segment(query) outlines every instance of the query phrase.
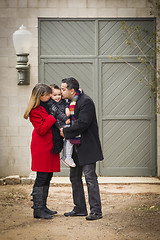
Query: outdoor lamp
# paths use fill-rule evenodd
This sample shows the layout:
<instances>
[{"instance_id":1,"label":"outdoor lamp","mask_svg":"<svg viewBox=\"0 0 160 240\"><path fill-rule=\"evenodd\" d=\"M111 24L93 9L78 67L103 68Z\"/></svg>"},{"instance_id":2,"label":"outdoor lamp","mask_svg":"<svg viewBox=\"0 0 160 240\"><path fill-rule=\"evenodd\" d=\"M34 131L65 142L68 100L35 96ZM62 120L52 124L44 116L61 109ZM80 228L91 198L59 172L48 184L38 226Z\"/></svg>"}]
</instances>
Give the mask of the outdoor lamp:
<instances>
[{"instance_id":1,"label":"outdoor lamp","mask_svg":"<svg viewBox=\"0 0 160 240\"><path fill-rule=\"evenodd\" d=\"M31 45L32 39L32 33L29 31L28 31L26 27L22 25L18 30L13 33L13 42L17 57L17 65L16 67L17 71L17 75L18 85L29 85L30 81L30 65L27 64L28 60L28 57Z\"/></svg>"}]
</instances>

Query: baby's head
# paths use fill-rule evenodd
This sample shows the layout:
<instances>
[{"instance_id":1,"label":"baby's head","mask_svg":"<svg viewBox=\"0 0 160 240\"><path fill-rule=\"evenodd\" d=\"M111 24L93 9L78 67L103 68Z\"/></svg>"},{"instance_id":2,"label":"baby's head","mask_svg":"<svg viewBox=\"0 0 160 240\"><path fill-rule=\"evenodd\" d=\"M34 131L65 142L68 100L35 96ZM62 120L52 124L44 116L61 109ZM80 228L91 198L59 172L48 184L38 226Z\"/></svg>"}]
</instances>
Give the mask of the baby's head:
<instances>
[{"instance_id":1,"label":"baby's head","mask_svg":"<svg viewBox=\"0 0 160 240\"><path fill-rule=\"evenodd\" d=\"M62 96L61 95L61 90L59 86L55 84L49 86L52 88L52 96L51 97L54 101L59 102L60 101Z\"/></svg>"}]
</instances>

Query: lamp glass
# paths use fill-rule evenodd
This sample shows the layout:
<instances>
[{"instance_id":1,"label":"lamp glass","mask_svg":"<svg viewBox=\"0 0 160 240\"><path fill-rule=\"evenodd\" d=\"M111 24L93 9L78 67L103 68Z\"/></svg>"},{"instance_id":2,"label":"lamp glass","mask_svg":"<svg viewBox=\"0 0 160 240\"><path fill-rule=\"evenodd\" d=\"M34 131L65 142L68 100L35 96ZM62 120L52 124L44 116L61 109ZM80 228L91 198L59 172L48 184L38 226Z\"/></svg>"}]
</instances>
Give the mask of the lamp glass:
<instances>
[{"instance_id":1,"label":"lamp glass","mask_svg":"<svg viewBox=\"0 0 160 240\"><path fill-rule=\"evenodd\" d=\"M13 41L14 47L16 51L16 54L29 54L30 48L31 48L32 38L32 33L29 31L28 31L26 27L22 25L18 30L13 33Z\"/></svg>"}]
</instances>

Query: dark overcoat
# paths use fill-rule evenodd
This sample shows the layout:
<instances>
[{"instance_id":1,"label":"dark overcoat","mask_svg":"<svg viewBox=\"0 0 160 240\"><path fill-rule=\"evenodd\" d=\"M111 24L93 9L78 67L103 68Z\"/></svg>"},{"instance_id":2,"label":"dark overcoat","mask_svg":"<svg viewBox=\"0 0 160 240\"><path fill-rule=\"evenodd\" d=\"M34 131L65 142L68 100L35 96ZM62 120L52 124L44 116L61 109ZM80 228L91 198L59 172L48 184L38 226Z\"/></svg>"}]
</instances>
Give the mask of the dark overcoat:
<instances>
[{"instance_id":1,"label":"dark overcoat","mask_svg":"<svg viewBox=\"0 0 160 240\"><path fill-rule=\"evenodd\" d=\"M71 126L63 129L64 136L67 140L73 138L78 135L81 134L81 143L80 145L75 147L73 155L73 157L76 163L77 163L81 166L97 162L103 160L103 155L100 141L99 137L97 120L96 115L95 107L94 103L91 98L84 93L82 93L76 103L75 109L74 112L76 120L74 124L74 125ZM78 158L76 156L77 154Z\"/></svg>"}]
</instances>

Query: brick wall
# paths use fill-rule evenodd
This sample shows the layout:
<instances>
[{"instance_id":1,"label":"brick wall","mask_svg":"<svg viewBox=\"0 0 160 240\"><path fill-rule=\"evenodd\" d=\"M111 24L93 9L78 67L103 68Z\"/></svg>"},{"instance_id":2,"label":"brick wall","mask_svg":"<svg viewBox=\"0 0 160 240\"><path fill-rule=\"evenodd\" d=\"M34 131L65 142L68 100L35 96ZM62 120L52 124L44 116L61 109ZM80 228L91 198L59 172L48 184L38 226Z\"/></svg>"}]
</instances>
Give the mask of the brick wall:
<instances>
[{"instance_id":1,"label":"brick wall","mask_svg":"<svg viewBox=\"0 0 160 240\"><path fill-rule=\"evenodd\" d=\"M38 17L72 17L77 18L84 17L88 18L95 17L105 17L109 18L124 17L149 17L149 6L146 0L0 0L0 79L1 83L0 92L0 111L1 115L0 120L0 176L4 176L18 174L21 176L27 176L30 172L30 143L32 128L31 124L22 118L26 107L33 87L38 81ZM13 49L12 36L13 32L19 28L23 23L33 34L33 42L29 58L29 62L31 65L30 82L30 86L18 86L17 84L16 57L14 47ZM159 144L160 136L158 123L158 156L159 176L160 174L160 151Z\"/></svg>"}]
</instances>

